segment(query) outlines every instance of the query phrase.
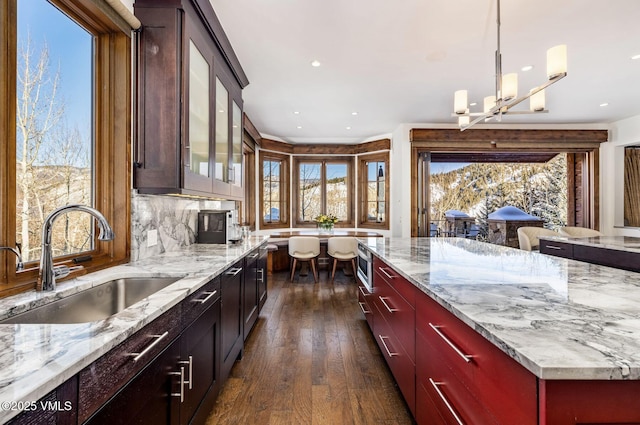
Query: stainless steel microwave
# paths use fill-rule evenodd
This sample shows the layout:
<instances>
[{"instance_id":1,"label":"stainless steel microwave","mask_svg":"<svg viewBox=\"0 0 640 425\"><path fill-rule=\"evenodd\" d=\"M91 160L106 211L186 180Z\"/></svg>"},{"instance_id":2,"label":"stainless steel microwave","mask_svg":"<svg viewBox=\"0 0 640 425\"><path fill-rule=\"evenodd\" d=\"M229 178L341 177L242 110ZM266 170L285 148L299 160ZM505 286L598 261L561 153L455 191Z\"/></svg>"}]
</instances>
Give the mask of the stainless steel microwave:
<instances>
[{"instance_id":1,"label":"stainless steel microwave","mask_svg":"<svg viewBox=\"0 0 640 425\"><path fill-rule=\"evenodd\" d=\"M367 249L360 243L358 243L357 271L357 276L365 287L367 288L370 293L373 289L373 256L371 252Z\"/></svg>"}]
</instances>

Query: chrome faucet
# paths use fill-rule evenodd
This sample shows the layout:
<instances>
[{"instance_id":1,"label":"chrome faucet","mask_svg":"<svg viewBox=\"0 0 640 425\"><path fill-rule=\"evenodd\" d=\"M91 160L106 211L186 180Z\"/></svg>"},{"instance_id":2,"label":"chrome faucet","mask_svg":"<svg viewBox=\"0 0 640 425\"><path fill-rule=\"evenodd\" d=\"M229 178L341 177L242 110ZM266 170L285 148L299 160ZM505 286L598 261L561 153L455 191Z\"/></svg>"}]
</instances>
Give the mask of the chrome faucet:
<instances>
[{"instance_id":1,"label":"chrome faucet","mask_svg":"<svg viewBox=\"0 0 640 425\"><path fill-rule=\"evenodd\" d=\"M49 214L43 223L42 240L42 245L37 290L49 291L55 289L55 279L61 275L57 275L53 263L52 246L51 248L52 238L52 230L53 222L61 215L73 211L80 211L88 213L96 219L100 229L99 240L106 241L113 240L115 236L113 230L104 216L97 210L87 206L75 204L71 204L58 208Z\"/></svg>"},{"instance_id":2,"label":"chrome faucet","mask_svg":"<svg viewBox=\"0 0 640 425\"><path fill-rule=\"evenodd\" d=\"M24 265L22 259L21 254L17 249L10 247L2 246L1 245L0 250L7 250L15 254L17 258L18 261L16 267L16 271L20 271L24 269Z\"/></svg>"}]
</instances>

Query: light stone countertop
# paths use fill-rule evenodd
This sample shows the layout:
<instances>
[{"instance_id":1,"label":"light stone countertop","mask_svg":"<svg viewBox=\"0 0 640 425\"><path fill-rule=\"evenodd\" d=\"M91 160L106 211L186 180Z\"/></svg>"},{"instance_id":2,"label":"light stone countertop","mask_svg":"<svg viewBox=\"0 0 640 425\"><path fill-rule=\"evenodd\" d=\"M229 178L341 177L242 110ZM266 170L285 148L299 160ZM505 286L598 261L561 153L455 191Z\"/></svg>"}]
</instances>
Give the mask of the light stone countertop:
<instances>
[{"instance_id":1,"label":"light stone countertop","mask_svg":"<svg viewBox=\"0 0 640 425\"><path fill-rule=\"evenodd\" d=\"M123 341L208 282L255 248L267 242L267 236L253 236L241 243L234 245L193 245L179 252L166 253L156 257L103 270L59 283L55 292L28 292L0 300L0 320L38 306L114 279L136 276L145 277L180 277L181 279L106 320L79 324L38 325L34 324L0 325L0 423L4 423L20 412L5 408L8 402L35 402Z\"/></svg>"},{"instance_id":2,"label":"light stone countertop","mask_svg":"<svg viewBox=\"0 0 640 425\"><path fill-rule=\"evenodd\" d=\"M409 281L534 374L542 379L595 380L640 380L640 273L631 272L460 238L370 238L360 240L372 252L384 260Z\"/></svg>"},{"instance_id":3,"label":"light stone countertop","mask_svg":"<svg viewBox=\"0 0 640 425\"><path fill-rule=\"evenodd\" d=\"M627 236L606 236L584 237L579 238L562 236L558 235L559 236L540 236L539 239L568 243L576 245L580 245L606 249L619 250L631 252L640 253L640 238Z\"/></svg>"}]
</instances>

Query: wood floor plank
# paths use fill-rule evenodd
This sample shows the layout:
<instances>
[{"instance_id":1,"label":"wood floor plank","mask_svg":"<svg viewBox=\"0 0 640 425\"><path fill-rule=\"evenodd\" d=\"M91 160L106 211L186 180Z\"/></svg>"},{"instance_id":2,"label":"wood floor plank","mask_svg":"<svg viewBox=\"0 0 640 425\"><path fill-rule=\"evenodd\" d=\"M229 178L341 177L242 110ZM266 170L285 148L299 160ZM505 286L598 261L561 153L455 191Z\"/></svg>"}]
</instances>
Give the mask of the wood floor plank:
<instances>
[{"instance_id":1,"label":"wood floor plank","mask_svg":"<svg viewBox=\"0 0 640 425\"><path fill-rule=\"evenodd\" d=\"M314 283L312 275L297 277L289 283L287 271L270 275L268 297L255 326L245 343L244 358L235 363L228 380L223 387L206 425L268 424L412 424L412 419L368 327L357 302L357 288L352 278L337 272L334 283L330 282L325 272L321 271L319 283Z\"/></svg>"}]
</instances>

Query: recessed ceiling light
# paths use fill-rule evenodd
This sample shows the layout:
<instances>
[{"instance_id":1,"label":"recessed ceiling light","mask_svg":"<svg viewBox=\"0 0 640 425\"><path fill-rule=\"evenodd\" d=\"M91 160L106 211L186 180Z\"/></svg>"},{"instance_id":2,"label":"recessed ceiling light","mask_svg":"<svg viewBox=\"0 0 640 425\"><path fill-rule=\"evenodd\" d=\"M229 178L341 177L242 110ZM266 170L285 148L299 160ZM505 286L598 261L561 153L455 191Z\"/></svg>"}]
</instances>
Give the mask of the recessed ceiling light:
<instances>
[{"instance_id":1,"label":"recessed ceiling light","mask_svg":"<svg viewBox=\"0 0 640 425\"><path fill-rule=\"evenodd\" d=\"M477 102L473 102L468 105L472 106L476 106L477 104Z\"/></svg>"},{"instance_id":2,"label":"recessed ceiling light","mask_svg":"<svg viewBox=\"0 0 640 425\"><path fill-rule=\"evenodd\" d=\"M225 111L224 109L221 109L217 112L222 113L226 112Z\"/></svg>"},{"instance_id":3,"label":"recessed ceiling light","mask_svg":"<svg viewBox=\"0 0 640 425\"><path fill-rule=\"evenodd\" d=\"M355 116L358 115L358 112L357 112L353 111L355 112L350 113Z\"/></svg>"},{"instance_id":4,"label":"recessed ceiling light","mask_svg":"<svg viewBox=\"0 0 640 425\"><path fill-rule=\"evenodd\" d=\"M351 130L351 128L352 127L348 126L347 125L346 130Z\"/></svg>"},{"instance_id":5,"label":"recessed ceiling light","mask_svg":"<svg viewBox=\"0 0 640 425\"><path fill-rule=\"evenodd\" d=\"M609 103L607 102L603 102L605 103L602 103L598 106L603 107L609 106Z\"/></svg>"},{"instance_id":6,"label":"recessed ceiling light","mask_svg":"<svg viewBox=\"0 0 640 425\"><path fill-rule=\"evenodd\" d=\"M297 126L297 129L302 129L302 126Z\"/></svg>"},{"instance_id":7,"label":"recessed ceiling light","mask_svg":"<svg viewBox=\"0 0 640 425\"><path fill-rule=\"evenodd\" d=\"M532 65L528 65L523 67L520 69L524 72L530 71L535 67Z\"/></svg>"},{"instance_id":8,"label":"recessed ceiling light","mask_svg":"<svg viewBox=\"0 0 640 425\"><path fill-rule=\"evenodd\" d=\"M321 64L318 60L314 60L311 62L311 66L315 67L319 67Z\"/></svg>"},{"instance_id":9,"label":"recessed ceiling light","mask_svg":"<svg viewBox=\"0 0 640 425\"><path fill-rule=\"evenodd\" d=\"M301 113L298 111L295 111L292 113L297 115Z\"/></svg>"},{"instance_id":10,"label":"recessed ceiling light","mask_svg":"<svg viewBox=\"0 0 640 425\"><path fill-rule=\"evenodd\" d=\"M637 54L633 56L632 55L631 59L634 60L640 59L640 54Z\"/></svg>"}]
</instances>

